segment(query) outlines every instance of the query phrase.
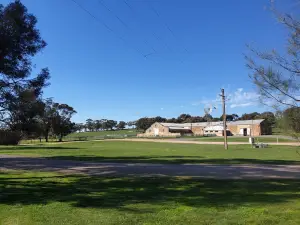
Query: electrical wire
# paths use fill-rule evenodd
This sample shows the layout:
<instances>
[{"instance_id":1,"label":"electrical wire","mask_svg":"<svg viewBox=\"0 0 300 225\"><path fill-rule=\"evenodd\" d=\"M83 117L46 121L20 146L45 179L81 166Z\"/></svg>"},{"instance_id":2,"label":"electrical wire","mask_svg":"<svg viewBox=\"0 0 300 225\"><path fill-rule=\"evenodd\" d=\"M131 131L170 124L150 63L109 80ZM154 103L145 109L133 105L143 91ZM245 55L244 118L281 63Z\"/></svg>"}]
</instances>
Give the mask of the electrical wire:
<instances>
[{"instance_id":1,"label":"electrical wire","mask_svg":"<svg viewBox=\"0 0 300 225\"><path fill-rule=\"evenodd\" d=\"M123 20L115 13L106 5L104 4L102 0L98 0L98 3L102 6L118 20L124 27L130 31L132 31L132 30L128 24ZM150 44L147 40L143 40L143 41L153 52L146 54L144 54L144 56L145 58L155 53L157 53L157 52L151 44L150 46Z\"/></svg>"},{"instance_id":2,"label":"electrical wire","mask_svg":"<svg viewBox=\"0 0 300 225\"><path fill-rule=\"evenodd\" d=\"M148 53L146 55L142 53L139 49L132 46L128 44L126 40L121 36L114 31L111 27L106 24L106 23L95 16L88 10L80 4L75 0L70 0L73 2L82 10L86 13L92 18L103 26L109 31L113 34L119 39L123 41L124 43L128 45L128 47L134 50L144 58L147 58Z\"/></svg>"},{"instance_id":3,"label":"electrical wire","mask_svg":"<svg viewBox=\"0 0 300 225\"><path fill-rule=\"evenodd\" d=\"M174 52L172 48L165 42L163 38L159 37L153 30L151 30L152 36L157 40L162 43L165 47L167 49L171 52ZM127 0L123 0L124 4L132 11L136 18L137 16L138 18L137 13L133 8L128 2ZM137 19L137 21L141 21L139 20ZM157 52L156 50L155 52Z\"/></svg>"}]
</instances>

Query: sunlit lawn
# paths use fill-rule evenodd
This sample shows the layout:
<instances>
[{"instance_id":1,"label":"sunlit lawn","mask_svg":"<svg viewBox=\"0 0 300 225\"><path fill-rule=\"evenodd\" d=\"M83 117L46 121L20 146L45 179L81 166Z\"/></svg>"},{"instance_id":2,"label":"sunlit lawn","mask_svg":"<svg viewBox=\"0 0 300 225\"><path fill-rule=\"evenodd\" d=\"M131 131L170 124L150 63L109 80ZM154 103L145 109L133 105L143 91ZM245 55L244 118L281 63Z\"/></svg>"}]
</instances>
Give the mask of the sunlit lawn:
<instances>
[{"instance_id":1,"label":"sunlit lawn","mask_svg":"<svg viewBox=\"0 0 300 225\"><path fill-rule=\"evenodd\" d=\"M255 181L231 180L206 180L183 178L172 178L168 177L158 178L127 177L118 178L90 177L81 176L59 175L52 173L26 172L0 172L0 224L20 224L24 225L47 224L57 225L62 224L162 224L223 224L300 224L300 180L259 180Z\"/></svg>"},{"instance_id":2,"label":"sunlit lawn","mask_svg":"<svg viewBox=\"0 0 300 225\"><path fill-rule=\"evenodd\" d=\"M158 163L208 163L229 164L252 163L275 164L300 164L300 158L299 147L287 146L278 146L274 145L264 149L254 149L249 145L229 145L229 150L225 151L222 145L207 145L185 144L164 143L138 142L114 141L101 141L99 142L86 142L62 144L34 145L32 146L0 147L0 154L14 154L21 155L40 156L61 159L83 160L105 162L135 162Z\"/></svg>"},{"instance_id":3,"label":"sunlit lawn","mask_svg":"<svg viewBox=\"0 0 300 225\"><path fill-rule=\"evenodd\" d=\"M0 224L19 224L23 225L50 224L124 224L128 225L135 224L218 224L222 225L233 224L300 224L300 180L218 180L172 177L95 177L39 172L5 171L0 169ZM109 142L101 142L92 142L9 147L5 146L0 147L0 154L11 154L31 156L40 156L59 159L87 160L105 162L137 162L160 163L259 163L300 164L300 156L297 152L299 147L277 146L272 146L266 149L253 149L248 145L231 146L226 152L221 145L204 145L115 141Z\"/></svg>"},{"instance_id":4,"label":"sunlit lawn","mask_svg":"<svg viewBox=\"0 0 300 225\"><path fill-rule=\"evenodd\" d=\"M282 138L278 138L274 136L269 136L271 137L256 137L254 138L255 142L273 143L277 143L277 140L279 143L292 142L296 142L298 141L294 139ZM198 137L200 138L195 138L195 140L204 141L219 142L223 142L225 138L221 137ZM237 137L229 136L228 139L229 142L245 142L249 143L249 137Z\"/></svg>"}]
</instances>

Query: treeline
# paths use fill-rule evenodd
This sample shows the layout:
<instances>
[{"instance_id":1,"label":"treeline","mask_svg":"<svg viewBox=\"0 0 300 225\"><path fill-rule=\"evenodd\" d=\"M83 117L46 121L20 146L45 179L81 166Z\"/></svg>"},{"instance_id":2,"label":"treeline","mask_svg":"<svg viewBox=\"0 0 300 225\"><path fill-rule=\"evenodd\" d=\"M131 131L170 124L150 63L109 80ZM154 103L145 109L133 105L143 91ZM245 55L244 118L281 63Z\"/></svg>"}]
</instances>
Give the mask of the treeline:
<instances>
[{"instance_id":1,"label":"treeline","mask_svg":"<svg viewBox=\"0 0 300 225\"><path fill-rule=\"evenodd\" d=\"M296 107L291 107L281 112L277 112L276 115L277 120L276 123L277 127L289 134L299 139L300 139L300 107L298 107L294 106Z\"/></svg>"},{"instance_id":2,"label":"treeline","mask_svg":"<svg viewBox=\"0 0 300 225\"><path fill-rule=\"evenodd\" d=\"M95 132L93 131L110 130L116 130L114 129L121 130L127 128L125 127L132 128L134 127L136 122L135 121L131 122L119 121L119 122L115 120L103 119L97 120L87 119L85 123L79 123L75 124L74 129L77 132L86 132L90 131Z\"/></svg>"},{"instance_id":3,"label":"treeline","mask_svg":"<svg viewBox=\"0 0 300 225\"><path fill-rule=\"evenodd\" d=\"M64 136L73 131L74 123L71 122L71 117L76 112L70 105L57 103L50 99L43 99L43 89L49 85L50 73L48 68L44 68L36 75L32 74L33 65L32 64L32 58L38 53L46 47L46 42L41 38L39 30L36 28L37 18L28 12L26 7L20 1L16 0L5 7L0 3L0 101L0 144L16 144L23 138L44 138L48 140L49 135L56 136L61 141Z\"/></svg>"},{"instance_id":4,"label":"treeline","mask_svg":"<svg viewBox=\"0 0 300 225\"><path fill-rule=\"evenodd\" d=\"M75 124L74 131L81 132L91 131L112 130L118 130L128 128L135 128L140 131L144 131L148 129L152 124L156 122L175 123L186 123L209 122L213 122L222 121L224 117L213 117L208 114L202 117L200 116L192 116L189 114L182 114L175 118L170 118L168 119L160 116L154 117L144 117L134 121L124 122L126 121L118 121L106 119L102 119L98 120L87 119L85 123L81 123ZM226 115L226 120L228 121L245 120L264 119L273 127L276 121L274 113L270 112L262 112L264 113L252 112L254 113L244 114L241 117L236 114L230 114Z\"/></svg>"},{"instance_id":5,"label":"treeline","mask_svg":"<svg viewBox=\"0 0 300 225\"><path fill-rule=\"evenodd\" d=\"M202 117L200 116L192 116L188 114L182 114L176 118L169 118L171 119L164 118L159 116L150 118L149 117L145 117L141 118L135 122L136 129L144 131L148 129L152 124L156 122L175 123L187 123L208 122L213 122L222 121L224 117L212 117L212 116L208 114ZM229 121L244 120L265 119L267 124L268 122L270 126L274 126L276 121L275 114L271 112L262 112L264 113L253 112L253 113L246 114L248 113L241 115L243 116L239 116L236 114L230 114L226 115L226 120Z\"/></svg>"}]
</instances>

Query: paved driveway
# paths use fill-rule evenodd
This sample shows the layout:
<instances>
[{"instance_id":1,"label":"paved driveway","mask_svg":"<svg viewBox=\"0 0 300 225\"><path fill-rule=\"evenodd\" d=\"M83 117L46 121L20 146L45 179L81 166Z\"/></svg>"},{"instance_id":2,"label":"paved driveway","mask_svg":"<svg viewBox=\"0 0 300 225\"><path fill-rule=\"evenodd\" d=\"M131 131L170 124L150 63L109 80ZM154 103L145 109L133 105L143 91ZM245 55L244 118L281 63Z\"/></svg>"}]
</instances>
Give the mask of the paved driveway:
<instances>
[{"instance_id":1,"label":"paved driveway","mask_svg":"<svg viewBox=\"0 0 300 225\"><path fill-rule=\"evenodd\" d=\"M188 164L164 164L124 163L103 163L61 160L55 160L43 158L37 158L18 156L4 155L0 155L0 170L12 169L17 170L27 170L50 171L72 174L79 174L103 176L187 176L203 178L222 179L272 179L276 178L293 179L300 179L300 165L260 165L256 164L246 165L226 165L204 164Z\"/></svg>"}]
</instances>

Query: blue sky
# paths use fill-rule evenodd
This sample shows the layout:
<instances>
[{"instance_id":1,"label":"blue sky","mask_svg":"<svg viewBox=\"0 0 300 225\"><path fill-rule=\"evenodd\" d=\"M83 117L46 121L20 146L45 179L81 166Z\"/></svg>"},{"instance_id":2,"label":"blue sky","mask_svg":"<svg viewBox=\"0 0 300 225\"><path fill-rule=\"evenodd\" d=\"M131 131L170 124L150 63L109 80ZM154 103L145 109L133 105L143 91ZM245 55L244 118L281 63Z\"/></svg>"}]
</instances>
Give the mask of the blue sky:
<instances>
[{"instance_id":1,"label":"blue sky","mask_svg":"<svg viewBox=\"0 0 300 225\"><path fill-rule=\"evenodd\" d=\"M88 118L97 119L105 118L128 121L147 116L177 117L180 113L189 113L193 115L204 115L203 109L207 104L220 105L216 99L222 87L229 96L227 113L239 113L267 110L259 104L255 88L249 79L243 54L247 52L246 43L252 44L263 51L284 45L286 34L267 9L269 0L230 0L226 1L218 0L213 1L195 0L87 0L75 0L98 20L94 19L71 0L53 0L49 1L23 0L30 12L37 16L39 29L48 46L33 60L36 65L35 72L44 67L49 67L51 74L51 86L44 91L44 97L52 97L58 102L68 103L79 112L73 117L76 122L84 121ZM292 7L292 0L278 2L288 9ZM222 111L218 107L212 114L219 117ZM9 0L1 0L6 5Z\"/></svg>"}]
</instances>

